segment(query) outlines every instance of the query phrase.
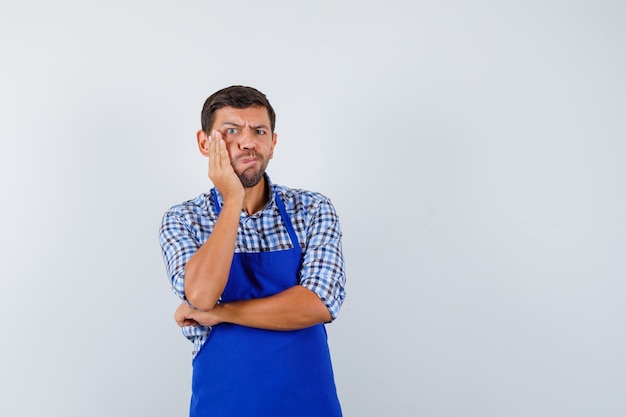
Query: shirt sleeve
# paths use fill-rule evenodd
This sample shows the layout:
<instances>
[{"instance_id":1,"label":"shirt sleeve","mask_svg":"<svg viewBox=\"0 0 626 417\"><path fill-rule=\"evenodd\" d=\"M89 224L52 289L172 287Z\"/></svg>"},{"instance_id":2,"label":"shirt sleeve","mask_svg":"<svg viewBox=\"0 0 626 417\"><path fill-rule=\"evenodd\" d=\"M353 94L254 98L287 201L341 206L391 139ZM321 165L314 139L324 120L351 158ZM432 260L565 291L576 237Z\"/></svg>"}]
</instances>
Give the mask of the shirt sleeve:
<instances>
[{"instance_id":1,"label":"shirt sleeve","mask_svg":"<svg viewBox=\"0 0 626 417\"><path fill-rule=\"evenodd\" d=\"M300 277L300 284L316 293L325 304L334 320L337 316L346 294L345 289L345 281L344 262L341 243L342 232L340 228L339 219L333 206L328 199L323 199L313 213L311 225L307 230L307 237Z\"/></svg>"},{"instance_id":2,"label":"shirt sleeve","mask_svg":"<svg viewBox=\"0 0 626 417\"><path fill-rule=\"evenodd\" d=\"M188 303L185 296L184 289L184 276L185 266L188 261L198 249L200 245L194 235L186 225L184 218L171 209L163 217L159 233L159 238L168 276L170 280L173 291L179 298ZM210 331L210 327L195 325L193 326L182 326L182 332L185 337L194 343L193 357L196 355L200 347Z\"/></svg>"},{"instance_id":3,"label":"shirt sleeve","mask_svg":"<svg viewBox=\"0 0 626 417\"><path fill-rule=\"evenodd\" d=\"M200 246L190 231L186 226L182 218L174 213L168 212L163 217L159 235L163 255L168 275L174 293L182 299L186 301L184 290L184 278L185 266L187 262L199 248Z\"/></svg>"}]
</instances>

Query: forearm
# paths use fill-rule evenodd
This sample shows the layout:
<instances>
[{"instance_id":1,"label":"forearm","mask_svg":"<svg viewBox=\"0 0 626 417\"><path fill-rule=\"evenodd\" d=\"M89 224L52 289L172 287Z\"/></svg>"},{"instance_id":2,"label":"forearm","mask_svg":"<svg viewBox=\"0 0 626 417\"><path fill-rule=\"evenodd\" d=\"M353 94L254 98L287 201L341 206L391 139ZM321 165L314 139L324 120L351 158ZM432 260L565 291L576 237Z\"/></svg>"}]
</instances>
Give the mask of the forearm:
<instances>
[{"instance_id":1,"label":"forearm","mask_svg":"<svg viewBox=\"0 0 626 417\"><path fill-rule=\"evenodd\" d=\"M201 310L208 310L213 307L221 295L227 282L234 252L241 209L241 205L225 203L217 220L211 235L199 250L190 258L185 267L184 286L186 299L194 306Z\"/></svg>"},{"instance_id":2,"label":"forearm","mask_svg":"<svg viewBox=\"0 0 626 417\"><path fill-rule=\"evenodd\" d=\"M316 324L329 322L332 318L327 308L317 294L302 286L297 285L278 294L265 298L254 299L216 305L212 312L217 322L227 322L257 328L272 330L294 330L309 327Z\"/></svg>"}]
</instances>

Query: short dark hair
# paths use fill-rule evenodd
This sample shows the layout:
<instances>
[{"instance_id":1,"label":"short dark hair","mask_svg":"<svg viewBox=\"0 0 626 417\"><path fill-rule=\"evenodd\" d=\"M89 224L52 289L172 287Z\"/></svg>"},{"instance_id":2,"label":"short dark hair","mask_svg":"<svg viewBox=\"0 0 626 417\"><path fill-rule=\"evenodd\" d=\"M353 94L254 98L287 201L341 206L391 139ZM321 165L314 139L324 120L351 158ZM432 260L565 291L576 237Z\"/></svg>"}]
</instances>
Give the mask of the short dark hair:
<instances>
[{"instance_id":1,"label":"short dark hair","mask_svg":"<svg viewBox=\"0 0 626 417\"><path fill-rule=\"evenodd\" d=\"M214 93L207 98L203 106L201 114L201 122L202 130L209 133L214 121L215 112L221 108L226 107L231 107L241 109L258 106L266 108L270 121L271 132L274 132L276 115L265 94L252 87L236 85L224 88Z\"/></svg>"}]
</instances>

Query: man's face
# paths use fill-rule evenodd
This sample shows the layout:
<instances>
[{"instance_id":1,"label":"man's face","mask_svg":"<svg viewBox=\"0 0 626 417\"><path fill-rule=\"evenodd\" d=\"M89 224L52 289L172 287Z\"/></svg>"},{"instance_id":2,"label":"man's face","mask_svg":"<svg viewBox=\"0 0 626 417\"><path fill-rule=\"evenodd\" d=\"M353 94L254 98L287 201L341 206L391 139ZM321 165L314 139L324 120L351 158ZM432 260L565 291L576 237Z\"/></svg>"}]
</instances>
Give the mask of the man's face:
<instances>
[{"instance_id":1,"label":"man's face","mask_svg":"<svg viewBox=\"0 0 626 417\"><path fill-rule=\"evenodd\" d=\"M269 116L266 108L254 106L242 109L238 109L231 107L224 107L216 111L212 129L220 131L225 142L234 171L239 177L244 187L249 188L254 187L262 178L269 161L273 155L273 151L276 141L276 134L271 131Z\"/></svg>"}]
</instances>

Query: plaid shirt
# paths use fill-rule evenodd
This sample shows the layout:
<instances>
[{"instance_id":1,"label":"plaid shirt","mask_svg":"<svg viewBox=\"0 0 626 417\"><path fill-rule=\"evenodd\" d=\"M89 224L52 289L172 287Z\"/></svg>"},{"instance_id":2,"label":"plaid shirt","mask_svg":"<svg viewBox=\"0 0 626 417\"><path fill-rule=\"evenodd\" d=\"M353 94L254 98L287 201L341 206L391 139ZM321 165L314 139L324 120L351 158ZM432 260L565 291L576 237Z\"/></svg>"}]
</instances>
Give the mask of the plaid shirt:
<instances>
[{"instance_id":1,"label":"plaid shirt","mask_svg":"<svg viewBox=\"0 0 626 417\"><path fill-rule=\"evenodd\" d=\"M303 259L299 277L299 283L317 294L327 307L333 319L336 318L345 297L345 282L344 263L341 245L341 232L338 217L329 199L318 193L273 185L266 174L266 178L270 191L270 200L262 211L249 215L242 209L234 253L274 251L292 248L292 242L282 221L279 209L274 198L274 192L278 193L284 204L299 240L303 253ZM217 218L214 202L210 192L200 195L196 198L170 208L163 217L160 229L160 242L164 259L173 290L182 300L186 300L184 289L184 273L186 263L208 238L212 231ZM194 357L210 332L210 328L201 326L187 326L182 328L183 334L194 343ZM223 206L223 199L218 192L218 203Z\"/></svg>"}]
</instances>

